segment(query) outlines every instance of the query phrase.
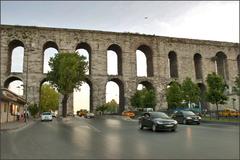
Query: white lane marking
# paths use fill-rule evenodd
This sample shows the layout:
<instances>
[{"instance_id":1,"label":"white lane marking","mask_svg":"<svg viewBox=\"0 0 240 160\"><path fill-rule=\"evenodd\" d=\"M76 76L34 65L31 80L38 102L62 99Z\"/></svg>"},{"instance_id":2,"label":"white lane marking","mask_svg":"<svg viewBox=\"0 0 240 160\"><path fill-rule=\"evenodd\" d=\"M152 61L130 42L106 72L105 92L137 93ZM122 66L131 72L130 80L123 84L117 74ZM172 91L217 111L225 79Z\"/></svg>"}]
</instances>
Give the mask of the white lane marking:
<instances>
[{"instance_id":1,"label":"white lane marking","mask_svg":"<svg viewBox=\"0 0 240 160\"><path fill-rule=\"evenodd\" d=\"M101 132L101 131L92 125L88 124L87 123L88 127L89 127L97 132Z\"/></svg>"}]
</instances>

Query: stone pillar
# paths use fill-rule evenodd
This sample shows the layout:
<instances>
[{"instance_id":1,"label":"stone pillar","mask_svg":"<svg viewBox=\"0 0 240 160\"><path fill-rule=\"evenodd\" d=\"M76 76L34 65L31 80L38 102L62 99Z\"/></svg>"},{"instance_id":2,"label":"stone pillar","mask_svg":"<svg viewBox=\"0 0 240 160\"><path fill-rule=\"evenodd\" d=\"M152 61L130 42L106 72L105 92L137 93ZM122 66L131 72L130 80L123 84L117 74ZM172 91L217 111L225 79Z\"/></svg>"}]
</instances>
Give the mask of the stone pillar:
<instances>
[{"instance_id":1,"label":"stone pillar","mask_svg":"<svg viewBox=\"0 0 240 160\"><path fill-rule=\"evenodd\" d=\"M106 78L96 78L98 79L94 79L92 83L94 84L92 88L92 98L93 112L95 112L97 108L98 107L105 103L106 101Z\"/></svg>"}]
</instances>

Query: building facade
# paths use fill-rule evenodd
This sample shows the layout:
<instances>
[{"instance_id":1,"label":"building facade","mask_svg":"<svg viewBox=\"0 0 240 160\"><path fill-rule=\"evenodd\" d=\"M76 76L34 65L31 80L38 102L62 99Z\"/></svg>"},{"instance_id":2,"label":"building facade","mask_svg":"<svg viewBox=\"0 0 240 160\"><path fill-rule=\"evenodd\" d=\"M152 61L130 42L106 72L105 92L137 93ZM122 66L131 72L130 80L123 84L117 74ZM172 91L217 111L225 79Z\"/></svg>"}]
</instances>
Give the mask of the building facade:
<instances>
[{"instance_id":1,"label":"building facade","mask_svg":"<svg viewBox=\"0 0 240 160\"><path fill-rule=\"evenodd\" d=\"M24 106L26 103L25 99L23 97L19 96L16 94L5 88L4 88L0 90L0 123L3 123L15 121L17 120L17 114L23 114L24 110Z\"/></svg>"},{"instance_id":2,"label":"building facade","mask_svg":"<svg viewBox=\"0 0 240 160\"><path fill-rule=\"evenodd\" d=\"M67 29L40 27L21 26L1 25L1 87L7 88L12 81L17 80L21 80L24 85L24 93L30 103L38 103L41 84L45 81L46 75L43 71L44 52L48 47L55 48L59 53L66 52L74 52L78 49L85 49L89 55L89 74L86 80L90 87L90 110L95 111L98 106L106 102L106 86L107 82L112 81L117 83L120 91L119 96L119 101L120 111L130 106L130 97L136 92L138 84L155 89L157 96L157 103L156 110L167 108L165 93L167 85L173 80L181 82L187 77L190 77L194 82L198 84L203 94L206 89L206 78L209 73L215 72L223 77L229 87L228 92L230 97L227 106L239 108L239 99L234 93L232 89L235 78L239 72L240 66L239 43L234 43L192 39L176 38L128 33L122 33L71 29ZM11 72L12 58L12 51L19 46L24 47L23 68L22 72ZM107 50L113 51L117 54L118 64L118 71L117 75L108 75L107 70ZM137 76L136 50L142 51L146 55L147 71L147 76ZM73 107L73 96L70 97L68 111L72 113ZM203 107L213 109L212 105L202 102Z\"/></svg>"}]
</instances>

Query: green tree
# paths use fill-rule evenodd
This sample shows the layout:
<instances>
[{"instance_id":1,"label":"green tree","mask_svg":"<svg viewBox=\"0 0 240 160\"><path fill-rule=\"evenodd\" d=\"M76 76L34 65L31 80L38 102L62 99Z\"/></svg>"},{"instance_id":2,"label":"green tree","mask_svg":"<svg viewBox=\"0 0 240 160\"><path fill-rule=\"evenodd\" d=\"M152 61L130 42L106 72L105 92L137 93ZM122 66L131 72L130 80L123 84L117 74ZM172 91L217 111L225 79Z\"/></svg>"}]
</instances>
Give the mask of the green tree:
<instances>
[{"instance_id":1,"label":"green tree","mask_svg":"<svg viewBox=\"0 0 240 160\"><path fill-rule=\"evenodd\" d=\"M142 97L141 93L143 93L139 90L137 90L135 94L131 97L130 101L132 106L136 108L140 108L144 105L143 104L142 100L141 95Z\"/></svg>"},{"instance_id":2,"label":"green tree","mask_svg":"<svg viewBox=\"0 0 240 160\"><path fill-rule=\"evenodd\" d=\"M63 117L66 117L67 111L67 103L69 96L73 91L75 89L79 89L82 83L85 79L85 73L87 69L87 63L83 60L85 60L85 57L80 55L76 53L58 53L60 54L56 54L56 56L50 59L49 64L51 71L47 73L47 79L53 86L53 87L57 89L57 91L63 95L62 102L63 113Z\"/></svg>"},{"instance_id":3,"label":"green tree","mask_svg":"<svg viewBox=\"0 0 240 160\"><path fill-rule=\"evenodd\" d=\"M191 103L195 103L199 102L200 98L200 90L197 84L193 83L191 79L188 76L183 82L181 86L182 93L182 97L184 101L191 104Z\"/></svg>"},{"instance_id":4,"label":"green tree","mask_svg":"<svg viewBox=\"0 0 240 160\"><path fill-rule=\"evenodd\" d=\"M240 96L240 75L239 73L237 77L236 75L235 82L234 81L235 85L234 88L233 88L237 95Z\"/></svg>"},{"instance_id":5,"label":"green tree","mask_svg":"<svg viewBox=\"0 0 240 160\"><path fill-rule=\"evenodd\" d=\"M146 108L155 108L156 104L156 98L155 91L151 89L152 90L144 89L141 91L143 92L143 96L141 97L143 97L142 104L143 102L143 107Z\"/></svg>"},{"instance_id":6,"label":"green tree","mask_svg":"<svg viewBox=\"0 0 240 160\"><path fill-rule=\"evenodd\" d=\"M39 111L39 106L38 108L37 104L30 104L28 107L28 109L31 115L35 118L36 115Z\"/></svg>"},{"instance_id":7,"label":"green tree","mask_svg":"<svg viewBox=\"0 0 240 160\"><path fill-rule=\"evenodd\" d=\"M53 87L50 86L52 85L45 84L44 85L43 84L41 88L41 92L40 107L42 112L48 111L52 110L53 111L57 110L59 105L59 93L55 91Z\"/></svg>"},{"instance_id":8,"label":"green tree","mask_svg":"<svg viewBox=\"0 0 240 160\"><path fill-rule=\"evenodd\" d=\"M105 105L106 107L106 111L113 113L115 113L117 110L118 105L116 101L113 99L111 101L106 103Z\"/></svg>"},{"instance_id":9,"label":"green tree","mask_svg":"<svg viewBox=\"0 0 240 160\"><path fill-rule=\"evenodd\" d=\"M174 108L172 109L179 107L183 106L182 105L183 97L182 93L181 86L178 82L174 81L169 85L169 86L166 91L166 98L168 103L168 107L170 108Z\"/></svg>"},{"instance_id":10,"label":"green tree","mask_svg":"<svg viewBox=\"0 0 240 160\"><path fill-rule=\"evenodd\" d=\"M107 109L107 106L104 104L102 105L98 107L97 107L96 111L101 111L104 115L104 113Z\"/></svg>"},{"instance_id":11,"label":"green tree","mask_svg":"<svg viewBox=\"0 0 240 160\"><path fill-rule=\"evenodd\" d=\"M227 86L224 81L222 77L217 75L216 73L211 73L213 74L208 74L207 79L207 86L208 86L207 90L206 97L209 103L216 104L217 110L217 117L219 120L218 109L218 105L220 104L224 104L225 102L228 98L224 93L227 87Z\"/></svg>"},{"instance_id":12,"label":"green tree","mask_svg":"<svg viewBox=\"0 0 240 160\"><path fill-rule=\"evenodd\" d=\"M130 101L132 106L136 108L155 108L156 104L156 95L154 90L145 89L145 88L142 90L135 91L137 92L131 97Z\"/></svg>"}]
</instances>

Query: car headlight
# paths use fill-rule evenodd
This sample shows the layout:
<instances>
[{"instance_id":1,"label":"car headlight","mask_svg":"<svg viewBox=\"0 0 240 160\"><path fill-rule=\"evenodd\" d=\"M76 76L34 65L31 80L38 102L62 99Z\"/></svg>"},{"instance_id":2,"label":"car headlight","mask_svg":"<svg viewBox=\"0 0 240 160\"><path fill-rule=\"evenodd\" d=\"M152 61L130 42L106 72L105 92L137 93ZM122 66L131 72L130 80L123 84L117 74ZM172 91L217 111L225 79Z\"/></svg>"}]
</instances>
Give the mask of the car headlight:
<instances>
[{"instance_id":1,"label":"car headlight","mask_svg":"<svg viewBox=\"0 0 240 160\"><path fill-rule=\"evenodd\" d=\"M179 122L175 121L172 123L176 124Z\"/></svg>"},{"instance_id":2,"label":"car headlight","mask_svg":"<svg viewBox=\"0 0 240 160\"><path fill-rule=\"evenodd\" d=\"M186 119L193 119L190 117L186 117Z\"/></svg>"},{"instance_id":3,"label":"car headlight","mask_svg":"<svg viewBox=\"0 0 240 160\"><path fill-rule=\"evenodd\" d=\"M198 119L201 120L201 117L199 115Z\"/></svg>"},{"instance_id":4,"label":"car headlight","mask_svg":"<svg viewBox=\"0 0 240 160\"><path fill-rule=\"evenodd\" d=\"M159 124L163 124L163 122L162 121L158 121L155 123Z\"/></svg>"}]
</instances>

